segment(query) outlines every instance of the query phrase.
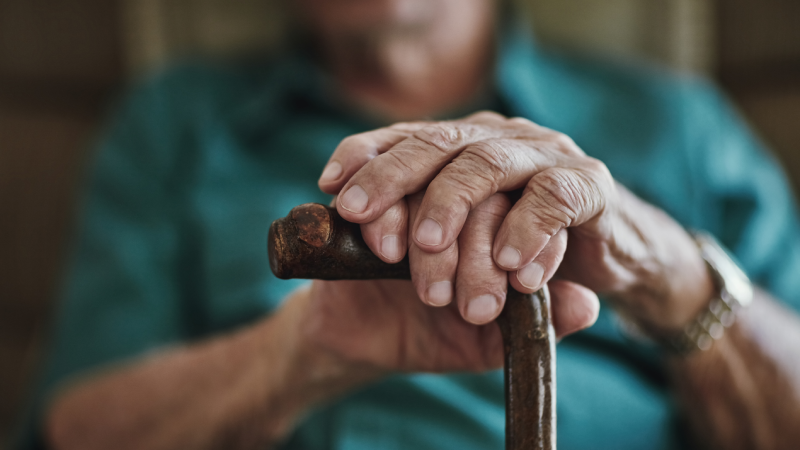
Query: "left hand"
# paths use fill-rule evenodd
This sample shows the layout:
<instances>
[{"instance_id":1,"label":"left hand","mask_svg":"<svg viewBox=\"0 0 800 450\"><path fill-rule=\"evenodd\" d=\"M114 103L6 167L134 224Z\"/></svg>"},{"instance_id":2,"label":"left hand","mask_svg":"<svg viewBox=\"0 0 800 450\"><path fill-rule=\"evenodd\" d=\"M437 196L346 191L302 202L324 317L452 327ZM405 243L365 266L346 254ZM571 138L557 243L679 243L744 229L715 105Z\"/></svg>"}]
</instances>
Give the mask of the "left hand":
<instances>
[{"instance_id":1,"label":"left hand","mask_svg":"<svg viewBox=\"0 0 800 450\"><path fill-rule=\"evenodd\" d=\"M508 283L521 292L535 292L555 274L609 297L644 325L660 330L676 330L693 317L711 295L713 285L691 237L665 213L640 200L615 181L604 163L587 155L567 136L520 118L509 119L494 113L482 112L457 121L404 123L346 138L335 151L319 183L323 192L338 194L337 209L346 220L362 224L364 238L376 254L387 262L399 261L405 253L407 236L413 276L419 297L426 301L429 286L441 279L456 280L457 260L446 256L457 245L468 213L494 194L522 189L522 196L506 215L493 240L492 257L498 267L509 272ZM470 304L487 295L505 293L505 279L485 281L495 286L458 286L456 294L462 314L469 321L482 324L494 318L495 314L470 315ZM414 201L411 220L405 196L424 191L422 198ZM428 299L428 303L439 305L447 303Z\"/></svg>"}]
</instances>

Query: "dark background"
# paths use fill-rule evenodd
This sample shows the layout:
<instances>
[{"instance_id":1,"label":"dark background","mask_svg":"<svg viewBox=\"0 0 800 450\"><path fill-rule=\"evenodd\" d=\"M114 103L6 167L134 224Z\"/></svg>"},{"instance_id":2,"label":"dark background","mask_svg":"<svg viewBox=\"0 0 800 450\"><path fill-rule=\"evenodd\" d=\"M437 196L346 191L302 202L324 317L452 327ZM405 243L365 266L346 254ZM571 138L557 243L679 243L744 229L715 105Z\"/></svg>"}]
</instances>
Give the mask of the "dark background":
<instances>
[{"instance_id":1,"label":"dark background","mask_svg":"<svg viewBox=\"0 0 800 450\"><path fill-rule=\"evenodd\" d=\"M17 413L39 359L74 213L77 189L87 159L90 140L115 93L119 91L130 71L126 66L123 2L106 0L0 0L0 448ZM718 0L715 5L714 59L711 75L722 85L783 162L796 189L800 184L800 2L789 0Z\"/></svg>"}]
</instances>

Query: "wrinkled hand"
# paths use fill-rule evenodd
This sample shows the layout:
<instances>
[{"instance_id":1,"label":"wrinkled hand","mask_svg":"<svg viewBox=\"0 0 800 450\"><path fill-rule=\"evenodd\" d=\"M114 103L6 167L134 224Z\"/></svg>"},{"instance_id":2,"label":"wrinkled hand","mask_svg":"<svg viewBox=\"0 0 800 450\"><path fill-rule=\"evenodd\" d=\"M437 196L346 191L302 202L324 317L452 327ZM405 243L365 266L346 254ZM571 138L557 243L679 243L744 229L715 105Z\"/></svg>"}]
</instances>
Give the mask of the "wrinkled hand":
<instances>
[{"instance_id":1,"label":"wrinkled hand","mask_svg":"<svg viewBox=\"0 0 800 450\"><path fill-rule=\"evenodd\" d=\"M503 346L499 328L493 323L478 325L465 321L454 304L439 308L433 308L421 302L412 283L398 280L377 280L373 281L315 281L312 285L308 307L300 323L304 334L313 344L335 354L340 360L385 371L431 372L478 371L503 367ZM461 261L469 262L467 270L489 270L493 276L504 278L505 273L491 262L492 237L510 208L510 201L503 195L498 194L491 197L468 214L462 235L475 240L462 243ZM558 338L588 326L596 319L597 299L588 289L566 281L554 281L550 285L554 327ZM418 195L411 198L412 205L422 196ZM586 297L593 303L585 306ZM586 316L586 309L595 312Z\"/></svg>"},{"instance_id":2,"label":"wrinkled hand","mask_svg":"<svg viewBox=\"0 0 800 450\"><path fill-rule=\"evenodd\" d=\"M694 314L711 290L704 265L689 235L664 213L645 203L617 184L603 163L586 155L569 137L520 118L508 119L495 113L479 113L459 121L403 123L346 138L335 151L319 182L322 191L339 195L336 208L345 219L360 224L368 246L386 262L399 261L408 249L413 281L419 298L433 306L448 305L454 297L463 317L474 324L486 324L495 318L502 308L508 281L520 292L533 292L553 277L557 269L563 278L610 297L643 323L668 330L679 327ZM597 301L583 289L584 295L572 305L574 316L595 317ZM489 200L500 193L523 190L515 204ZM486 208L492 220L470 219L472 212Z\"/></svg>"}]
</instances>

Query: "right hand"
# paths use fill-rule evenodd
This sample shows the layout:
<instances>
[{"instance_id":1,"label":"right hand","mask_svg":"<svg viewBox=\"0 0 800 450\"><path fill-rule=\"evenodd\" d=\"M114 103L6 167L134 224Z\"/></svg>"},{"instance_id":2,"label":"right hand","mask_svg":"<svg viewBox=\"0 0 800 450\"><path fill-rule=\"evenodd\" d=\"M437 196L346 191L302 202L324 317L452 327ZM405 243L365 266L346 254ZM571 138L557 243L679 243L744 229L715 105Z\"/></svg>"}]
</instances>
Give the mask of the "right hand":
<instances>
[{"instance_id":1,"label":"right hand","mask_svg":"<svg viewBox=\"0 0 800 450\"><path fill-rule=\"evenodd\" d=\"M456 301L440 307L421 301L412 282L395 280L369 281L314 281L300 317L301 335L306 344L335 356L338 360L351 366L370 367L381 373L398 371L413 372L481 371L503 367L503 346L499 329L490 316L485 324L478 325L465 321ZM506 273L495 265L492 258L492 244L497 230L512 206L505 194L495 194L472 211L454 249L458 254L458 276L455 289L459 289L461 283L478 285L489 277L505 277ZM558 338L592 325L596 318L598 307L596 296L585 288L567 281L550 281L554 325ZM411 219L419 199L412 196L408 201ZM427 260L411 258L412 274L416 264L424 264ZM559 238L566 241L566 232Z\"/></svg>"}]
</instances>

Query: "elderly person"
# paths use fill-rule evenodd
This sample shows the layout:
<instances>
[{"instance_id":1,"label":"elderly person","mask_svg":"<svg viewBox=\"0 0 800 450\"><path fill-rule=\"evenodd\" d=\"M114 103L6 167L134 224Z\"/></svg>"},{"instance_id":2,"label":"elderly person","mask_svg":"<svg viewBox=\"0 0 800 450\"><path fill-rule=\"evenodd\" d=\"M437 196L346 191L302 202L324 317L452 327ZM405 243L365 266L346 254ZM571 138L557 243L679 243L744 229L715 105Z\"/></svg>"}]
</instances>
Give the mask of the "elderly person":
<instances>
[{"instance_id":1,"label":"elderly person","mask_svg":"<svg viewBox=\"0 0 800 450\"><path fill-rule=\"evenodd\" d=\"M504 419L500 341L496 324L508 284L526 293L550 285L557 334L563 337L585 328L559 344L558 438L561 449L668 449L698 443L705 448L793 449L800 436L800 321L791 308L800 308L800 226L784 177L720 96L706 84L642 70L571 59L537 50L523 30L491 0L298 0L292 4L305 38L294 52L273 60L226 65L185 65L146 82L129 97L102 139L46 370L38 390L25 448L87 449L324 448L347 449L502 448ZM267 225L299 203L330 198L349 220L359 223L372 250L388 263L409 256L414 281L280 282L269 275L263 243ZM707 230L735 253L753 285L710 237L694 238L685 229ZM689 334L702 321L712 332Z\"/></svg>"}]
</instances>

